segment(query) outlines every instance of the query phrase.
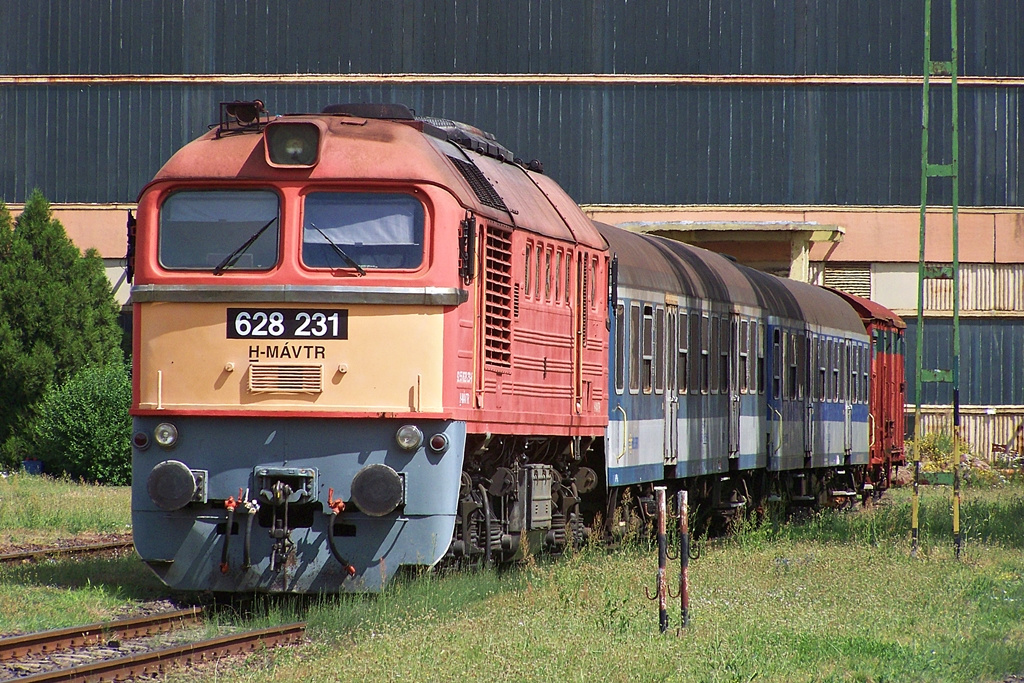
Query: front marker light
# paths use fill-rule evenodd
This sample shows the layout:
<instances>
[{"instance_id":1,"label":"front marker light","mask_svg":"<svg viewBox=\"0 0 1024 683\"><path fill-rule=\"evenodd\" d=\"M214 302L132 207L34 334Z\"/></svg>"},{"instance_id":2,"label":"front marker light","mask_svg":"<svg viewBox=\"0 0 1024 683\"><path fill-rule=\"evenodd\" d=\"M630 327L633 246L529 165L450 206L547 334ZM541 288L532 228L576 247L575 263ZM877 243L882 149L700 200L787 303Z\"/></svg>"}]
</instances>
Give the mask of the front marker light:
<instances>
[{"instance_id":1,"label":"front marker light","mask_svg":"<svg viewBox=\"0 0 1024 683\"><path fill-rule=\"evenodd\" d=\"M432 436L429 441L429 446L431 450L437 453L442 453L446 452L449 446L449 442L447 436L443 433L437 433Z\"/></svg>"},{"instance_id":2,"label":"front marker light","mask_svg":"<svg viewBox=\"0 0 1024 683\"><path fill-rule=\"evenodd\" d=\"M178 439L178 430L172 423L159 423L154 431L154 439L158 445L164 448L172 448L176 443Z\"/></svg>"},{"instance_id":3,"label":"front marker light","mask_svg":"<svg viewBox=\"0 0 1024 683\"><path fill-rule=\"evenodd\" d=\"M404 425L397 430L396 437L396 441L401 448L408 451L413 451L419 448L423 441L423 434L421 430L414 425Z\"/></svg>"}]
</instances>

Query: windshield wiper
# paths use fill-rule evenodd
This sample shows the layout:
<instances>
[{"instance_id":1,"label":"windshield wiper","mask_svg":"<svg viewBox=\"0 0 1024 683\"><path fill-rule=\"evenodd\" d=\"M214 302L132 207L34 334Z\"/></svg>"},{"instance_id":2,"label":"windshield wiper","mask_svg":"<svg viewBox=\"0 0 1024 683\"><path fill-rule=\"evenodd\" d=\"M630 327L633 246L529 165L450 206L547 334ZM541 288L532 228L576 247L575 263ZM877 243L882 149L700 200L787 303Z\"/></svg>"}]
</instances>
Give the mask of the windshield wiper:
<instances>
[{"instance_id":1,"label":"windshield wiper","mask_svg":"<svg viewBox=\"0 0 1024 683\"><path fill-rule=\"evenodd\" d=\"M275 216L232 252L213 269L213 275L221 275L225 269L231 267L258 238L277 220L277 216Z\"/></svg>"},{"instance_id":2,"label":"windshield wiper","mask_svg":"<svg viewBox=\"0 0 1024 683\"><path fill-rule=\"evenodd\" d=\"M362 267L336 244L326 233L313 223L310 223L311 227L318 231L332 247L335 252L357 271L360 276L365 276L367 273Z\"/></svg>"}]
</instances>

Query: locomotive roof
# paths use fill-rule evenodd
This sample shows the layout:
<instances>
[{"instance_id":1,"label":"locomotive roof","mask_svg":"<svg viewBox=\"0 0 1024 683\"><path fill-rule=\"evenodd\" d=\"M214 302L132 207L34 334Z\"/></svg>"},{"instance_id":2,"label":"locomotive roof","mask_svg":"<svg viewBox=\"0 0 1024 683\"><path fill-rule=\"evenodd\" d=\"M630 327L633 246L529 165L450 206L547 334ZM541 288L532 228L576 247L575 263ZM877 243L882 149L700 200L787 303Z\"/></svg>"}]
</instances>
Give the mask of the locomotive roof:
<instances>
[{"instance_id":1,"label":"locomotive roof","mask_svg":"<svg viewBox=\"0 0 1024 683\"><path fill-rule=\"evenodd\" d=\"M497 143L480 145L481 136L466 136L466 126L450 134L424 120L371 118L336 112L323 114L291 115L272 119L273 123L316 121L325 127L320 146L319 162L311 168L273 168L266 161L262 136L258 129L224 132L216 128L178 150L157 173L152 182L186 179L234 179L280 181L330 181L409 182L428 183L447 189L465 206L480 215L547 237L603 250L607 246L592 223L558 185L538 171L504 158L510 153Z\"/></svg>"},{"instance_id":2,"label":"locomotive roof","mask_svg":"<svg viewBox=\"0 0 1024 683\"><path fill-rule=\"evenodd\" d=\"M762 308L769 314L785 318L805 320L809 323L863 334L864 328L857 313L833 292L809 284L774 276L736 263L720 254L680 242L645 234L633 233L616 227L597 223L598 227L618 261L618 283L623 286L674 292L690 297Z\"/></svg>"}]
</instances>

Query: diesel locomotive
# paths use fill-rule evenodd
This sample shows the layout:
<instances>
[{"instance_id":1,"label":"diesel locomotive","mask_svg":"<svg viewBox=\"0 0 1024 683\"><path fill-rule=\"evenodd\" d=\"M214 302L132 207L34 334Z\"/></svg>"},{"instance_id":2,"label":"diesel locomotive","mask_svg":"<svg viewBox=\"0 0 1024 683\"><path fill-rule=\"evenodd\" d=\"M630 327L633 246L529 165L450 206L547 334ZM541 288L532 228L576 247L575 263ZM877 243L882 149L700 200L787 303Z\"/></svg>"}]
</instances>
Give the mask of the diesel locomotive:
<instances>
[{"instance_id":1,"label":"diesel locomotive","mask_svg":"<svg viewBox=\"0 0 1024 683\"><path fill-rule=\"evenodd\" d=\"M222 103L218 125L174 154L140 194L136 216L129 219L129 263L133 276L133 532L138 554L171 588L223 592L293 592L379 591L402 567L506 562L534 550L560 551L594 531L595 519L609 519L625 489L644 503L655 483L688 490L712 512L726 517L763 504L823 505L880 492L902 458L902 398L876 404L879 366L902 378L902 324L876 304L752 270L709 251L592 222L536 161L525 162L478 128L446 119L419 117L402 105L333 105L316 114L272 116L256 101Z\"/></svg>"}]
</instances>

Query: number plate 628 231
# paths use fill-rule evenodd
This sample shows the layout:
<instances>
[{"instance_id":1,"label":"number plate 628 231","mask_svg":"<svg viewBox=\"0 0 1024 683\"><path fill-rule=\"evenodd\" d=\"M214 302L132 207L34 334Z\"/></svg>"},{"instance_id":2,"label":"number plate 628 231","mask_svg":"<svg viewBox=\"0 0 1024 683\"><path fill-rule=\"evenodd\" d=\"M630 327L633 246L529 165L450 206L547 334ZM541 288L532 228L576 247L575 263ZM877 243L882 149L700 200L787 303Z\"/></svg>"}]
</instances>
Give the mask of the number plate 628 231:
<instances>
[{"instance_id":1,"label":"number plate 628 231","mask_svg":"<svg viewBox=\"0 0 1024 683\"><path fill-rule=\"evenodd\" d=\"M258 308L227 308L227 338L238 339L347 339L347 323L348 311L336 309L280 309Z\"/></svg>"}]
</instances>

